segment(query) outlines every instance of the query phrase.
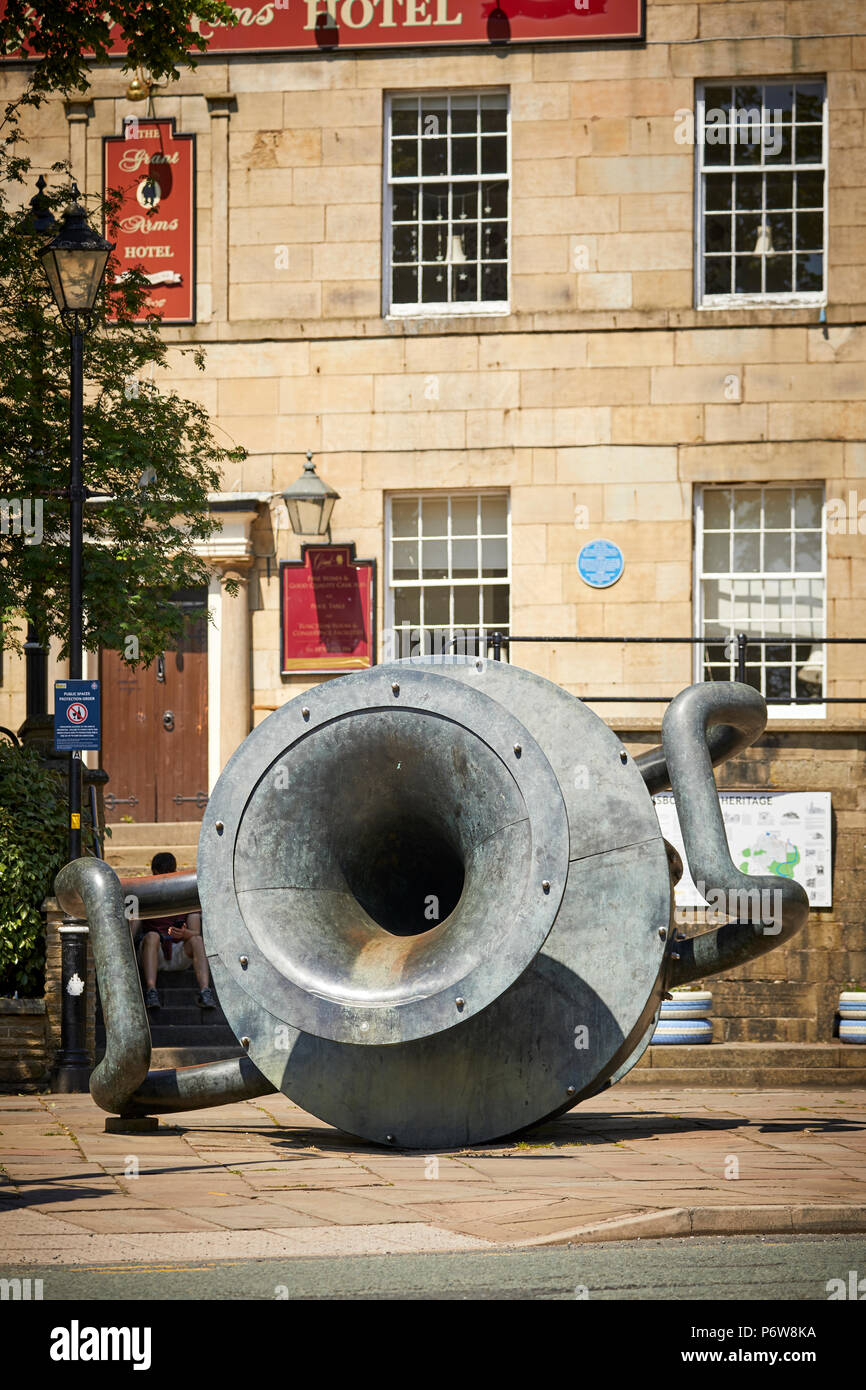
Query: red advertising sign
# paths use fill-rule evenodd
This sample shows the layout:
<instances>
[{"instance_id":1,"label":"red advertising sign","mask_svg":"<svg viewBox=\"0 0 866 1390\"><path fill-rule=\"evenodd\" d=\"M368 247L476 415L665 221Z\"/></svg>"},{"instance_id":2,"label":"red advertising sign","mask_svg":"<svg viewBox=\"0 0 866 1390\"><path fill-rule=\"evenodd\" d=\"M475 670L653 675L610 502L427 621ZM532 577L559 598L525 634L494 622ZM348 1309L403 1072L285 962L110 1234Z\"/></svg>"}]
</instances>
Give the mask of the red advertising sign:
<instances>
[{"instance_id":1,"label":"red advertising sign","mask_svg":"<svg viewBox=\"0 0 866 1390\"><path fill-rule=\"evenodd\" d=\"M207 42L209 53L239 53L421 46L642 39L644 0L252 0L247 4L233 4L237 25L215 27L194 19L193 26ZM109 51L119 56L125 50L120 38Z\"/></svg>"},{"instance_id":2,"label":"red advertising sign","mask_svg":"<svg viewBox=\"0 0 866 1390\"><path fill-rule=\"evenodd\" d=\"M374 594L375 560L355 560L354 545L304 544L300 561L281 564L281 669L283 674L316 673L340 673L370 667L375 661Z\"/></svg>"},{"instance_id":3,"label":"red advertising sign","mask_svg":"<svg viewBox=\"0 0 866 1390\"><path fill-rule=\"evenodd\" d=\"M107 230L116 247L117 278L136 267L142 270L152 287L145 303L146 313L157 313L165 324L191 324L195 322L195 136L175 133L173 118L125 118L122 135L104 138L104 190L120 189L124 197L116 219Z\"/></svg>"},{"instance_id":4,"label":"red advertising sign","mask_svg":"<svg viewBox=\"0 0 866 1390\"><path fill-rule=\"evenodd\" d=\"M264 3L232 6L239 24L217 29L202 23L198 31L208 42L208 51L224 53L254 51L264 52L342 48L521 43L572 40L640 39L643 34L643 0L286 0Z\"/></svg>"}]
</instances>

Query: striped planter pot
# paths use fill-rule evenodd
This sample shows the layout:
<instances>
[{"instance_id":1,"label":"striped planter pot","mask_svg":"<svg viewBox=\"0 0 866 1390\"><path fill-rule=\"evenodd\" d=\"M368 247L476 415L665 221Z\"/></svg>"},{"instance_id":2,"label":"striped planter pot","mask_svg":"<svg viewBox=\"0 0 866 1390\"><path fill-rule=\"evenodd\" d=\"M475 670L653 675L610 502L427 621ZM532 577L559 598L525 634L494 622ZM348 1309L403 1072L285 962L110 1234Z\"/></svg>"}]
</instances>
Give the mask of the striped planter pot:
<instances>
[{"instance_id":1,"label":"striped planter pot","mask_svg":"<svg viewBox=\"0 0 866 1390\"><path fill-rule=\"evenodd\" d=\"M840 992L839 1003L839 1013L840 1017L839 1032L840 1041L847 1043L866 1044L866 992Z\"/></svg>"},{"instance_id":2,"label":"striped planter pot","mask_svg":"<svg viewBox=\"0 0 866 1390\"><path fill-rule=\"evenodd\" d=\"M652 1044L683 1045L712 1043L713 1029L711 1016L712 996L711 991L683 991L674 993L673 998L662 1002L660 1015L652 1039Z\"/></svg>"}]
</instances>

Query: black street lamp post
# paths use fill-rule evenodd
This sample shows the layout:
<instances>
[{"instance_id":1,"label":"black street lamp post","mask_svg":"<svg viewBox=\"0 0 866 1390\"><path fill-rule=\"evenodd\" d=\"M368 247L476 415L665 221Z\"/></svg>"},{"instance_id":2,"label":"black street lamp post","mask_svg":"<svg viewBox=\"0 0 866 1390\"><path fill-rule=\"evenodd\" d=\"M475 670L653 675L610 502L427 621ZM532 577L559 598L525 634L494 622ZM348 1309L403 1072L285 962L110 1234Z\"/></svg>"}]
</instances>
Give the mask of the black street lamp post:
<instances>
[{"instance_id":1,"label":"black street lamp post","mask_svg":"<svg viewBox=\"0 0 866 1390\"><path fill-rule=\"evenodd\" d=\"M38 254L62 321L70 337L70 388L69 583L70 605L69 632L69 679L82 679L82 586L83 506L88 494L83 484L83 337L90 329L109 254L115 248L88 225L85 210L78 204L79 189L72 185L73 204L65 211L58 234ZM86 1016L87 926L74 919L66 919L61 929L61 970L63 997L61 1023L61 1048L55 1064L54 1085L59 1092L82 1091L88 1088L90 1060L86 1047ZM70 752L69 775L69 821L68 860L81 857L81 751Z\"/></svg>"}]
</instances>

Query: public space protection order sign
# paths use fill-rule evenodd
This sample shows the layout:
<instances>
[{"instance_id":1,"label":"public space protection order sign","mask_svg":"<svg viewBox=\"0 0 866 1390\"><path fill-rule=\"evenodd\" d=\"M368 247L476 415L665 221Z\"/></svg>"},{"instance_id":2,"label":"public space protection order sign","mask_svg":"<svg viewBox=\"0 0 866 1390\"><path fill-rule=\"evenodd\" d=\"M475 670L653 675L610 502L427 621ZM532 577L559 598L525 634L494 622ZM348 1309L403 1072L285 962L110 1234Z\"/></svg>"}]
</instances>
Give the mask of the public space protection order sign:
<instances>
[{"instance_id":1,"label":"public space protection order sign","mask_svg":"<svg viewBox=\"0 0 866 1390\"><path fill-rule=\"evenodd\" d=\"M54 750L60 752L98 750L100 746L100 685L98 680L82 680L56 680L54 691Z\"/></svg>"}]
</instances>

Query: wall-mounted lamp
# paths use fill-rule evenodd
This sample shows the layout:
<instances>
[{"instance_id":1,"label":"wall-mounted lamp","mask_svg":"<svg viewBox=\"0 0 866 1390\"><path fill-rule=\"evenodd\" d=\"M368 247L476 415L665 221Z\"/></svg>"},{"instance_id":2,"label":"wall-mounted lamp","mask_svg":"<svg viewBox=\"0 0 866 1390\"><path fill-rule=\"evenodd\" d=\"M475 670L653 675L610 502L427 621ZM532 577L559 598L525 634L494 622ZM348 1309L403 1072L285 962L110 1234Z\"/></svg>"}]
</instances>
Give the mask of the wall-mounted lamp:
<instances>
[{"instance_id":1,"label":"wall-mounted lamp","mask_svg":"<svg viewBox=\"0 0 866 1390\"><path fill-rule=\"evenodd\" d=\"M312 452L308 450L306 454L306 462L302 476L282 493L293 532L297 535L324 535L328 533L334 503L339 499L339 494L316 474Z\"/></svg>"},{"instance_id":2,"label":"wall-mounted lamp","mask_svg":"<svg viewBox=\"0 0 866 1390\"><path fill-rule=\"evenodd\" d=\"M140 68L129 83L126 90L126 98L131 102L143 101L148 99L151 93L151 88L152 84L144 77Z\"/></svg>"}]
</instances>

